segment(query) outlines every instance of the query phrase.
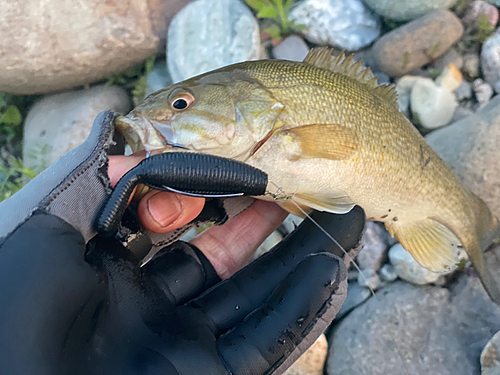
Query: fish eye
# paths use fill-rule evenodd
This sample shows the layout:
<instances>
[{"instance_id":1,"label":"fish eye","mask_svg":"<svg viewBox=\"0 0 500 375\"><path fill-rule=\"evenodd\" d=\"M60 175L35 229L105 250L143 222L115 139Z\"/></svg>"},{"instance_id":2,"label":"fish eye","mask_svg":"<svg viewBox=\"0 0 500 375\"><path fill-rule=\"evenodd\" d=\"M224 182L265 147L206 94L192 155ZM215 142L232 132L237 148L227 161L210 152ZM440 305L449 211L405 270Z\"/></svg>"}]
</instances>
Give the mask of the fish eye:
<instances>
[{"instance_id":1,"label":"fish eye","mask_svg":"<svg viewBox=\"0 0 500 375\"><path fill-rule=\"evenodd\" d=\"M187 109L194 101L194 96L191 94L187 92L182 92L177 94L170 99L170 104L173 109L177 111L181 111Z\"/></svg>"}]
</instances>

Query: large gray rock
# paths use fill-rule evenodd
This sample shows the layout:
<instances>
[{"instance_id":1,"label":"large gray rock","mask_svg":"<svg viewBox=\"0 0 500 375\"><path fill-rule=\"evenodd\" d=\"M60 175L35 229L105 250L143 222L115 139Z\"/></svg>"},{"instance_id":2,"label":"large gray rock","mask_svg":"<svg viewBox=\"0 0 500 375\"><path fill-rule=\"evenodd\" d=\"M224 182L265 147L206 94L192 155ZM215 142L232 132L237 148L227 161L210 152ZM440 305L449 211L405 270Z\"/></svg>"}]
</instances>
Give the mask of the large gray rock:
<instances>
[{"instance_id":1,"label":"large gray rock","mask_svg":"<svg viewBox=\"0 0 500 375\"><path fill-rule=\"evenodd\" d=\"M496 33L483 44L481 54L481 65L485 80L494 88L497 93L500 93L500 34Z\"/></svg>"},{"instance_id":2,"label":"large gray rock","mask_svg":"<svg viewBox=\"0 0 500 375\"><path fill-rule=\"evenodd\" d=\"M418 350L423 347L436 319L443 315L449 295L448 290L437 287L424 287L418 288L402 282L396 282L377 293L376 298L372 298L349 314L338 326L330 340L330 353L327 366L328 375L400 375L405 373L405 365L409 366L409 362L418 361ZM410 375L421 373L409 371Z\"/></svg>"},{"instance_id":3,"label":"large gray rock","mask_svg":"<svg viewBox=\"0 0 500 375\"><path fill-rule=\"evenodd\" d=\"M161 41L165 37L168 20L190 0L145 1L141 0L108 1L104 3L99 0L65 1L58 0L52 1L24 0L18 1L0 0L0 86L0 90L16 94L35 94L68 89L92 83L122 72L156 53Z\"/></svg>"},{"instance_id":4,"label":"large gray rock","mask_svg":"<svg viewBox=\"0 0 500 375\"><path fill-rule=\"evenodd\" d=\"M385 35L376 42L373 47L373 54L383 72L392 77L398 77L406 74L429 63L443 54L463 35L463 27L460 21L453 13L446 11L435 11L425 16L396 29Z\"/></svg>"},{"instance_id":5,"label":"large gray rock","mask_svg":"<svg viewBox=\"0 0 500 375\"><path fill-rule=\"evenodd\" d=\"M451 293L446 289L438 287L417 287L401 282L397 282L380 291L377 296L356 309L339 324L333 335L328 363L328 374L357 375L399 375L403 374L422 375L434 374L445 375L479 375L479 356L485 344L500 327L500 307L489 300L476 277L462 275L452 288Z\"/></svg>"},{"instance_id":6,"label":"large gray rock","mask_svg":"<svg viewBox=\"0 0 500 375\"><path fill-rule=\"evenodd\" d=\"M109 109L121 113L127 113L131 107L130 99L124 89L114 86L109 87L103 86L97 86L90 89L45 96L32 107L27 116L24 131L24 141L23 158L26 166L38 172L42 171L64 154L84 142L90 133L93 122L99 112Z\"/></svg>"},{"instance_id":7,"label":"large gray rock","mask_svg":"<svg viewBox=\"0 0 500 375\"><path fill-rule=\"evenodd\" d=\"M167 46L167 62L170 74L174 82L178 82L196 75L228 65L239 62L258 59L260 50L260 35L258 23L248 8L240 0L195 0L176 15L169 28Z\"/></svg>"},{"instance_id":8,"label":"large gray rock","mask_svg":"<svg viewBox=\"0 0 500 375\"><path fill-rule=\"evenodd\" d=\"M494 335L484 348L481 354L481 368L482 370L481 375L500 375L500 331Z\"/></svg>"},{"instance_id":9,"label":"large gray rock","mask_svg":"<svg viewBox=\"0 0 500 375\"><path fill-rule=\"evenodd\" d=\"M427 136L426 140L429 144L447 163L467 187L485 201L496 216L500 217L500 171L500 150L498 146L500 142L500 94L491 100L489 104L480 111L442 129L436 130Z\"/></svg>"},{"instance_id":10,"label":"large gray rock","mask_svg":"<svg viewBox=\"0 0 500 375\"><path fill-rule=\"evenodd\" d=\"M304 0L291 10L290 16L296 23L305 25L308 28L302 32L310 42L317 44L338 46L343 49L354 51L366 46L370 44L379 36L381 24L378 16L365 7L361 0Z\"/></svg>"},{"instance_id":11,"label":"large gray rock","mask_svg":"<svg viewBox=\"0 0 500 375\"><path fill-rule=\"evenodd\" d=\"M346 299L343 304L336 317L334 318L338 321L344 317L357 307L367 300L372 295L369 289L360 285L356 283L348 283L348 290Z\"/></svg>"},{"instance_id":12,"label":"large gray rock","mask_svg":"<svg viewBox=\"0 0 500 375\"><path fill-rule=\"evenodd\" d=\"M401 21L406 21L418 18L438 9L444 10L448 9L456 3L456 0L401 0L397 1L391 0L365 0L365 3L377 13L382 16Z\"/></svg>"}]
</instances>

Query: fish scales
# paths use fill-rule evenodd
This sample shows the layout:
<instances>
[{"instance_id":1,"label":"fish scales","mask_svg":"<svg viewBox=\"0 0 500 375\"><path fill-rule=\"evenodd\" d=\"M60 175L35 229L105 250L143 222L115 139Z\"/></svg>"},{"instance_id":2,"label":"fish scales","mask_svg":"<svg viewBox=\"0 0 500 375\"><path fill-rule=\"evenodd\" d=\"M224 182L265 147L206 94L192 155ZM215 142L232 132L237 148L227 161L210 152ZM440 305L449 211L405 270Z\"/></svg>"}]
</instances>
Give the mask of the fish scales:
<instances>
[{"instance_id":1,"label":"fish scales","mask_svg":"<svg viewBox=\"0 0 500 375\"><path fill-rule=\"evenodd\" d=\"M377 86L372 73L345 56L333 57L328 49L313 49L303 63L275 60L252 61L236 64L192 78L152 94L126 117L116 121L129 142L138 142L149 151L167 152L177 145L196 151L237 159L252 165L268 173L270 180L287 192L301 207L338 213L347 212L356 204L364 209L369 219L383 222L420 264L436 272L445 272L458 264L458 245L463 245L479 273L484 286L494 301L500 303L500 293L484 263L481 251L498 232L498 222L480 199L467 190L443 160L431 149L417 130L398 110L394 88ZM277 201L287 210L296 213L296 207L288 202L289 196ZM259 199L275 200L276 196L270 194Z\"/></svg>"}]
</instances>

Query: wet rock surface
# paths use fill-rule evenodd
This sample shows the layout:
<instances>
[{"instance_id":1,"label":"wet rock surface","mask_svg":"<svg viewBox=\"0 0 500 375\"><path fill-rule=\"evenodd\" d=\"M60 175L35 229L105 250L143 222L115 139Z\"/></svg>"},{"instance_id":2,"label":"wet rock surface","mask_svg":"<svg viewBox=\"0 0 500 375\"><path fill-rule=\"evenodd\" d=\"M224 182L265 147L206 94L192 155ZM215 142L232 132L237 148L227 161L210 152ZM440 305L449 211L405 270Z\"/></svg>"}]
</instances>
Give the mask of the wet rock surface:
<instances>
[{"instance_id":1,"label":"wet rock surface","mask_svg":"<svg viewBox=\"0 0 500 375\"><path fill-rule=\"evenodd\" d=\"M463 27L460 21L453 13L446 11L435 11L428 15L418 19L396 29L385 35L376 42L373 47L373 54L383 72L392 77L396 77L401 76L432 61L446 52L462 35L463 31Z\"/></svg>"},{"instance_id":2,"label":"wet rock surface","mask_svg":"<svg viewBox=\"0 0 500 375\"><path fill-rule=\"evenodd\" d=\"M118 74L140 63L148 57L155 54L164 38L168 21L189 1L185 0L151 1L147 2L133 0L106 3L96 0L87 0L75 2L25 0L14 2L4 0L0 2L1 9L0 16L0 91L18 94L37 94L72 88L96 82L114 74Z\"/></svg>"},{"instance_id":3,"label":"wet rock surface","mask_svg":"<svg viewBox=\"0 0 500 375\"><path fill-rule=\"evenodd\" d=\"M131 108L131 102L125 90L119 87L96 86L90 89L45 96L32 107L25 122L23 157L26 166L38 172L42 171L64 154L84 142L90 133L93 122L98 113L104 110L110 109L120 113L127 113Z\"/></svg>"},{"instance_id":4,"label":"wet rock surface","mask_svg":"<svg viewBox=\"0 0 500 375\"><path fill-rule=\"evenodd\" d=\"M291 12L290 17L298 24L304 25L308 28L302 32L310 42L322 45L330 45L339 47L346 50L355 51L370 44L379 36L381 24L378 16L365 7L361 0L305 0L298 3Z\"/></svg>"},{"instance_id":5,"label":"wet rock surface","mask_svg":"<svg viewBox=\"0 0 500 375\"><path fill-rule=\"evenodd\" d=\"M169 27L167 47L167 56L168 68L173 81L177 82L214 69L234 63L250 60L255 60L259 58L260 44L259 25L249 9L240 0L196 0L184 8L176 16Z\"/></svg>"}]
</instances>

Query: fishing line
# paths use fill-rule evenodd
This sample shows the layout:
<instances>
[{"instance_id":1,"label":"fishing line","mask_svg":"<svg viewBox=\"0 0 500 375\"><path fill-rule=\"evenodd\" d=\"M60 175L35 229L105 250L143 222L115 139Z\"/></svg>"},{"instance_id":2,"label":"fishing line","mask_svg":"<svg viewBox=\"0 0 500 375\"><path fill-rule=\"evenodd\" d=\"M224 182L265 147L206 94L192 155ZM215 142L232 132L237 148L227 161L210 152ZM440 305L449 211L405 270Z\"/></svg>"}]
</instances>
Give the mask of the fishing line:
<instances>
[{"instance_id":1,"label":"fishing line","mask_svg":"<svg viewBox=\"0 0 500 375\"><path fill-rule=\"evenodd\" d=\"M272 195L277 199L278 194L283 193L286 197L290 197L292 202L305 216L327 236L334 244L340 248L347 258L347 260L353 264L356 269L362 276L373 297L377 299L377 301L381 302L374 290L369 284L368 286L368 281L366 277L360 268L354 260L337 240L331 235L304 210L294 200L294 195L288 195L283 189L273 182L269 180L269 182L276 187L277 191ZM409 375L409 372L398 345L394 337L391 334L391 339L395 345L395 348L401 361L407 375Z\"/></svg>"}]
</instances>

